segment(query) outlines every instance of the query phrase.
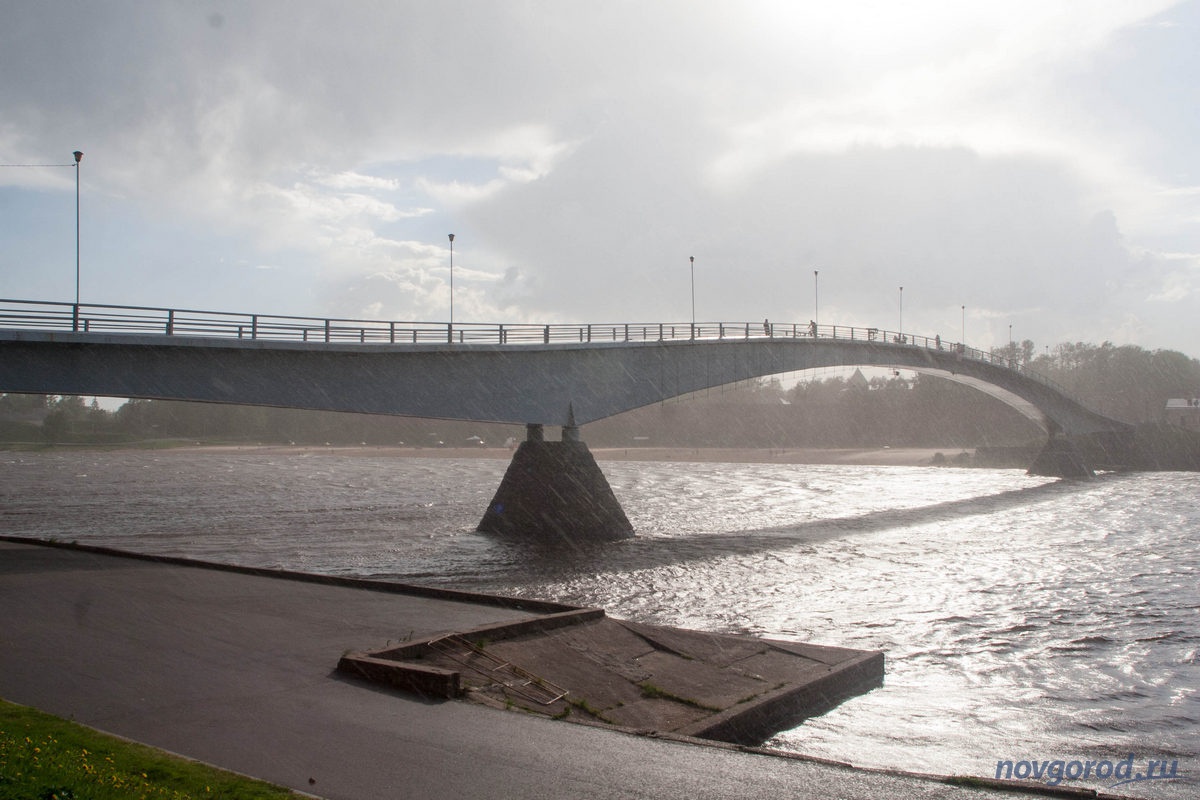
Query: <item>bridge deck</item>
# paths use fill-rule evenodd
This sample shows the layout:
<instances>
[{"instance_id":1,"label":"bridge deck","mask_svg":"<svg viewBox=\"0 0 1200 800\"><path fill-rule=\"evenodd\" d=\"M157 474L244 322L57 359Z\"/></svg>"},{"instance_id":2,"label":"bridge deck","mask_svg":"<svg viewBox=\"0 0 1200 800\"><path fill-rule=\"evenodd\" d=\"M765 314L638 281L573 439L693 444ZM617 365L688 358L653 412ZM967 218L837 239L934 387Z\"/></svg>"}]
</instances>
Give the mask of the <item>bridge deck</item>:
<instances>
[{"instance_id":1,"label":"bridge deck","mask_svg":"<svg viewBox=\"0 0 1200 800\"><path fill-rule=\"evenodd\" d=\"M669 323L499 324L330 319L139 307L0 300L0 391L197 400L496 422L566 424L571 411L578 425L699 390L771 374L835 366L869 365L909 369L964 382L1001 399L1047 430L1079 433L1128 427L1085 408L1052 381L1005 356L930 337L856 326L735 322Z\"/></svg>"}]
</instances>

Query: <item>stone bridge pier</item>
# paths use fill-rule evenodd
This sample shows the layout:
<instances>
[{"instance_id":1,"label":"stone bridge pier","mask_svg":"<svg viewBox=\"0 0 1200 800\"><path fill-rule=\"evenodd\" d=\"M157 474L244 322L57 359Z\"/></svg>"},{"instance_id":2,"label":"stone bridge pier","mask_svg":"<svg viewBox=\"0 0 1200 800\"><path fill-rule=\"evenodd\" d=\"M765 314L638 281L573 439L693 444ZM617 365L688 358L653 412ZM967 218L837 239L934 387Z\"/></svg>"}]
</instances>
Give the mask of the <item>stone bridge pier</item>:
<instances>
[{"instance_id":1,"label":"stone bridge pier","mask_svg":"<svg viewBox=\"0 0 1200 800\"><path fill-rule=\"evenodd\" d=\"M567 425L562 426L561 441L546 441L542 424L527 424L527 438L517 449L501 483L478 526L478 531L556 542L572 543L616 540L633 536L633 529L602 471L587 446L579 437L579 428L573 424L573 413Z\"/></svg>"},{"instance_id":2,"label":"stone bridge pier","mask_svg":"<svg viewBox=\"0 0 1200 800\"><path fill-rule=\"evenodd\" d=\"M1068 437L1053 433L1028 470L1028 474L1049 477L1073 478L1094 477L1094 472L1077 443Z\"/></svg>"}]
</instances>

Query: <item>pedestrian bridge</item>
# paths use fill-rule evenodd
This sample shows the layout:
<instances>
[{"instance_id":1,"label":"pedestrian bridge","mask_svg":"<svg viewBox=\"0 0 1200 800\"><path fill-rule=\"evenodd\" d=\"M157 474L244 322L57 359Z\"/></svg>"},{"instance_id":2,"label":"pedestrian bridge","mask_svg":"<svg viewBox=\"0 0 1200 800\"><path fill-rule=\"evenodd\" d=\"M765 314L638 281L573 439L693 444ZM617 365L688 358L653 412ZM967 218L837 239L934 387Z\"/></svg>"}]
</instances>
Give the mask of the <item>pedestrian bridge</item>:
<instances>
[{"instance_id":1,"label":"pedestrian bridge","mask_svg":"<svg viewBox=\"0 0 1200 800\"><path fill-rule=\"evenodd\" d=\"M460 324L308 318L166 309L0 300L0 391L184 400L524 424L529 432L480 524L481 530L570 539L627 537L633 530L577 430L580 425L707 388L768 375L827 367L872 366L911 370L968 384L1012 406L1041 427L1050 441L1032 470L1064 476L1091 473L1066 436L1126 432L1131 427L1086 408L1050 381L1019 364L959 343L873 328L761 323ZM562 441L544 442L543 426L562 426Z\"/></svg>"},{"instance_id":2,"label":"pedestrian bridge","mask_svg":"<svg viewBox=\"0 0 1200 800\"><path fill-rule=\"evenodd\" d=\"M327 319L0 300L0 391L189 400L477 421L576 426L707 388L767 375L829 367L872 366L911 370L967 384L1012 406L1049 433L1074 435L1125 430L1128 426L1089 410L1049 380L1008 359L957 343L874 328L759 323L459 324Z\"/></svg>"}]
</instances>

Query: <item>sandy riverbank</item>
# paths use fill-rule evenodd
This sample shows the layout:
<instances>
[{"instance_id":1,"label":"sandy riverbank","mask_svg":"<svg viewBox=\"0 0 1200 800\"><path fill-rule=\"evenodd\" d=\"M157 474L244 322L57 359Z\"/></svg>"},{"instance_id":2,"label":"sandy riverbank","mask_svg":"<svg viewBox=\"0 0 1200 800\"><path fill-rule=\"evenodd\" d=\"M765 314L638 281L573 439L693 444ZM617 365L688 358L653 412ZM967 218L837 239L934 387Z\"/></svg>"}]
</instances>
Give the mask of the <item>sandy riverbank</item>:
<instances>
[{"instance_id":1,"label":"sandy riverbank","mask_svg":"<svg viewBox=\"0 0 1200 800\"><path fill-rule=\"evenodd\" d=\"M645 461L816 464L843 464L897 466L930 466L939 452L950 462L962 452L973 453L956 448L890 448L866 449L791 448L787 449L634 447L630 448L591 448L597 461ZM232 445L195 445L175 450L272 454L315 454L409 458L474 458L511 459L512 451L507 448L418 448L384 446Z\"/></svg>"},{"instance_id":2,"label":"sandy riverbank","mask_svg":"<svg viewBox=\"0 0 1200 800\"><path fill-rule=\"evenodd\" d=\"M965 451L960 449L918 448L844 449L810 448L776 449L728 448L600 448L592 450L597 460L702 461L708 462L879 465L890 466L927 466L932 464L936 455L940 453L949 461Z\"/></svg>"}]
</instances>

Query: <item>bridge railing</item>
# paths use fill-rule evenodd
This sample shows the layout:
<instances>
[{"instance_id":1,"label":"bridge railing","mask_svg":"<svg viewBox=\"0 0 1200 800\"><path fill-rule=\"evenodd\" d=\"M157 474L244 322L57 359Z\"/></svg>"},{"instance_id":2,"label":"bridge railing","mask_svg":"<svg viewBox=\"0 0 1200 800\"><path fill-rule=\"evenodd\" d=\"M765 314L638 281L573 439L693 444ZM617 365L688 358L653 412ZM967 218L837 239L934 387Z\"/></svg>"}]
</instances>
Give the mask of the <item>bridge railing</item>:
<instances>
[{"instance_id":1,"label":"bridge railing","mask_svg":"<svg viewBox=\"0 0 1200 800\"><path fill-rule=\"evenodd\" d=\"M526 344L787 339L838 340L941 351L1011 369L1063 392L1063 388L1019 362L1001 355L942 340L940 336L928 337L870 327L760 322L534 324L446 323L300 317L131 306L121 306L0 299L0 329L226 338L291 342L332 343L443 344Z\"/></svg>"}]
</instances>

